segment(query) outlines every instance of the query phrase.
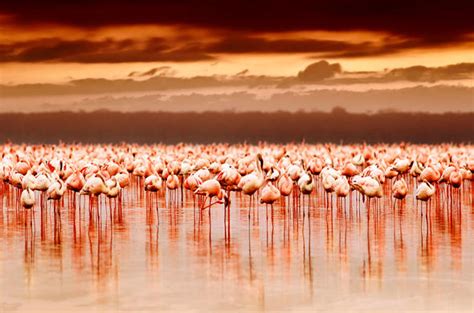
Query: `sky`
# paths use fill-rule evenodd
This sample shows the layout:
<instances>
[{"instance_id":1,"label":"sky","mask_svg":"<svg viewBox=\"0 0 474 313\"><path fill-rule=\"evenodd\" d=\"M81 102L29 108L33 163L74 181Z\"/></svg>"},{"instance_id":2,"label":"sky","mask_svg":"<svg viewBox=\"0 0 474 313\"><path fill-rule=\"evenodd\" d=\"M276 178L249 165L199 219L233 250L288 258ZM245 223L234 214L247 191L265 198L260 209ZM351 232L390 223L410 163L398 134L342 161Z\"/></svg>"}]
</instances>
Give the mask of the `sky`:
<instances>
[{"instance_id":1,"label":"sky","mask_svg":"<svg viewBox=\"0 0 474 313\"><path fill-rule=\"evenodd\" d=\"M352 1L344 0L322 1L129 1L125 3L114 1L47 1L3 1L0 8L0 111L83 110L102 108L131 111L135 106L122 105L128 101L138 103L139 109L159 110L240 110L244 107L259 110L276 109L276 97L286 96L291 110L325 110L337 105L355 111L401 108L413 109L412 103L424 102L417 106L429 111L472 111L472 86L474 67L474 25L472 21L473 1ZM361 105L361 100L345 103L340 98L346 94L380 104ZM250 97L252 101L243 101L241 96ZM431 99L437 104L429 105Z\"/></svg>"}]
</instances>

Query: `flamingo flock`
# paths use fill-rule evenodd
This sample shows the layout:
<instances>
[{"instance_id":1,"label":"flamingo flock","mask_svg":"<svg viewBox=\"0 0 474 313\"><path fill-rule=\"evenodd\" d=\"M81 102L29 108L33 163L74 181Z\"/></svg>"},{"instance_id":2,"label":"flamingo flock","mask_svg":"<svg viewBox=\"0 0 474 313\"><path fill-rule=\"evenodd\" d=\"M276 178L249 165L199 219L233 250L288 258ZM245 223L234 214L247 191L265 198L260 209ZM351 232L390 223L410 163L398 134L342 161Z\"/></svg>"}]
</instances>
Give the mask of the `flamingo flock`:
<instances>
[{"instance_id":1,"label":"flamingo flock","mask_svg":"<svg viewBox=\"0 0 474 313\"><path fill-rule=\"evenodd\" d=\"M421 203L425 203L425 210L429 209L431 201L444 204L448 207L461 206L462 192L468 192L472 202L472 185L474 166L474 150L472 145L447 145L379 144L375 145L289 144L230 145L226 144L196 145L181 144L175 145L139 145L135 144L101 145L68 144L50 145L19 145L8 143L0 146L0 197L2 205L5 197L19 208L30 210L38 206L43 210L53 206L56 213L60 214L64 206L64 198L68 198L68 202L85 206L87 199L90 212L100 213L100 205L110 208L120 206L124 196L124 190L136 188L145 193L149 202L154 200L158 211L158 197L165 197L170 204L178 205L191 198L201 211L210 210L215 204L222 204L228 219L234 198L247 200L250 208L263 204L270 207L273 214L273 205L277 202L286 207L309 209L315 198L321 200L327 209L365 205L369 209L372 202L376 209L385 209L379 200L387 197L394 206L407 200L408 196ZM419 209L423 212L423 204Z\"/></svg>"}]
</instances>

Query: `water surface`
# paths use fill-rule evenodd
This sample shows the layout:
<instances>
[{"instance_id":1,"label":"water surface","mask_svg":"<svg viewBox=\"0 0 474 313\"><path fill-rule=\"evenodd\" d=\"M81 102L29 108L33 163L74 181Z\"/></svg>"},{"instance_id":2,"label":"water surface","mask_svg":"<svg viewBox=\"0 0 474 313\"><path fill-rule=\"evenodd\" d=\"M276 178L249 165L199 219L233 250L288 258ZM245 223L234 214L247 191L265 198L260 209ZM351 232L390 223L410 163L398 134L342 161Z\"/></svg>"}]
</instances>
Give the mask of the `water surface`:
<instances>
[{"instance_id":1,"label":"water surface","mask_svg":"<svg viewBox=\"0 0 474 313\"><path fill-rule=\"evenodd\" d=\"M372 203L368 210L355 194L344 203L333 201L333 209L327 209L320 191L295 209L292 198L284 205L275 205L273 215L270 207L259 205L251 209L248 197L233 194L230 212L230 235L225 230L223 204L213 206L210 219L206 211L200 215L190 194L186 194L182 206L181 200L162 195L156 200L135 189L125 192L122 206L111 210L115 203L101 202L100 218L94 210L90 219L87 198L75 203L68 196L61 207L60 215L56 215L52 204L42 210L38 205L32 213L16 208L13 192L3 195L0 210L0 312L87 311L109 312L194 311L300 311L381 312L420 311L473 312L473 249L474 245L472 189L463 188L461 207L445 205L445 199L433 199L428 215L420 215L421 206L409 198L403 205L395 204L387 197L377 205Z\"/></svg>"}]
</instances>

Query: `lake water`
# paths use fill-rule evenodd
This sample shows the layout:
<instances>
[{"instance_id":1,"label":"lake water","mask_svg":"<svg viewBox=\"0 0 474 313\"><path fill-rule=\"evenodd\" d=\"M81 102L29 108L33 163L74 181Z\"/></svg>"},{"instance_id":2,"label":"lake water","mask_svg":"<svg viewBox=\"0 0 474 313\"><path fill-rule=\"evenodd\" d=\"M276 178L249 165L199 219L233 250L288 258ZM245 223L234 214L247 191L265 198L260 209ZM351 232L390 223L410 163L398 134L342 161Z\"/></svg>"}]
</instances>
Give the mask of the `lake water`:
<instances>
[{"instance_id":1,"label":"lake water","mask_svg":"<svg viewBox=\"0 0 474 313\"><path fill-rule=\"evenodd\" d=\"M259 205L251 210L248 197L234 193L230 210L230 234L225 230L223 204L213 205L210 220L206 210L201 216L194 208L192 194L186 194L182 205L180 200L168 201L171 196L160 195L157 202L136 189L126 190L121 208L110 210L115 204L101 203L101 216L89 218L88 200L84 197L81 204L66 198L57 216L52 207L26 212L15 207L14 191L3 195L0 210L0 312L143 312L170 311L174 312L271 311L399 312L424 310L450 312L473 312L473 279L474 216L472 187L463 187L461 208L454 204L451 209L442 198L431 200L429 215L420 215L421 206L409 197L403 205L395 204L387 197L367 209L355 194L343 204L334 201L333 209L327 209L321 191L311 196L309 211L307 198L294 210L292 198L285 205L275 205L272 217L270 206Z\"/></svg>"}]
</instances>

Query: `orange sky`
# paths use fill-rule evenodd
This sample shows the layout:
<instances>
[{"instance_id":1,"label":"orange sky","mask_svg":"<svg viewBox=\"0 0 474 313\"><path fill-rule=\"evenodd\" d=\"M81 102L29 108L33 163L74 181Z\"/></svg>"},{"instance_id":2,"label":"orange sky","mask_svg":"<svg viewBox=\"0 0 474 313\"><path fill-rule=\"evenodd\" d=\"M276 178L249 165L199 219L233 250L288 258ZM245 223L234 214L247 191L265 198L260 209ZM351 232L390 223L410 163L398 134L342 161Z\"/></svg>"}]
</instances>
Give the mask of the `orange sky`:
<instances>
[{"instance_id":1,"label":"orange sky","mask_svg":"<svg viewBox=\"0 0 474 313\"><path fill-rule=\"evenodd\" d=\"M273 110L329 110L337 105L356 112L397 108L403 110L453 111L472 111L472 93L474 74L474 31L471 14L474 9L472 1L441 1L415 4L410 0L367 1L363 3L349 0L294 0L289 6L287 1L234 1L188 0L178 2L138 0L131 2L119 2L108 0L89 2L44 1L0 2L0 111L86 110L107 108L113 110L245 110L250 109Z\"/></svg>"},{"instance_id":2,"label":"orange sky","mask_svg":"<svg viewBox=\"0 0 474 313\"><path fill-rule=\"evenodd\" d=\"M157 62L95 63L91 64L77 63L49 62L28 63L10 62L1 65L0 84L42 83L63 83L72 79L97 78L119 79L126 78L131 71L145 71L156 67L168 65L174 69L173 75L186 77L204 75L233 75L247 68L252 75L292 76L315 60L306 55L286 55L265 54L261 55L219 55L219 61L184 62ZM436 51L430 51L414 52L405 54L356 59L345 59L341 58L328 60L342 63L346 71L380 71L388 68L405 67L416 65L433 66L441 66L465 62L474 62L474 50L465 47Z\"/></svg>"},{"instance_id":3,"label":"orange sky","mask_svg":"<svg viewBox=\"0 0 474 313\"><path fill-rule=\"evenodd\" d=\"M449 2L417 7L411 6L409 1L388 2L380 8L374 3L364 8L343 0L309 2L296 0L291 8L277 1L270 7L243 2L224 5L201 1L197 7L194 0L180 6L159 1L149 2L140 0L134 5L103 1L88 5L70 4L46 1L43 7L34 2L21 5L10 3L0 5L0 63L1 68L0 83L8 85L30 83L64 83L74 79L96 78L123 79L132 71L146 71L152 68L167 66L172 68L165 74L180 77L223 75L233 75L245 70L247 75L294 76L310 64L320 60L341 64L344 71L375 71L419 65L436 67L459 63L473 63L474 48L472 24L461 20L466 13L461 10L444 11ZM459 3L459 9L468 9L473 6L468 1ZM449 22L440 26L439 15ZM186 12L195 13L186 17Z\"/></svg>"}]
</instances>

